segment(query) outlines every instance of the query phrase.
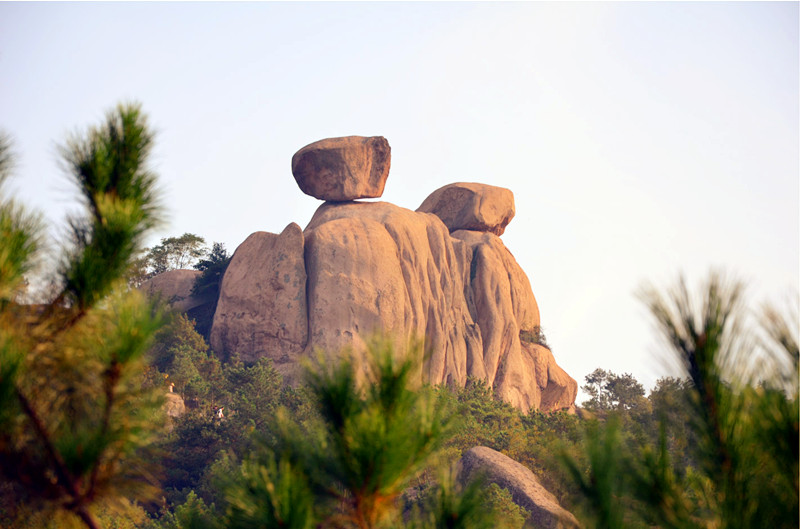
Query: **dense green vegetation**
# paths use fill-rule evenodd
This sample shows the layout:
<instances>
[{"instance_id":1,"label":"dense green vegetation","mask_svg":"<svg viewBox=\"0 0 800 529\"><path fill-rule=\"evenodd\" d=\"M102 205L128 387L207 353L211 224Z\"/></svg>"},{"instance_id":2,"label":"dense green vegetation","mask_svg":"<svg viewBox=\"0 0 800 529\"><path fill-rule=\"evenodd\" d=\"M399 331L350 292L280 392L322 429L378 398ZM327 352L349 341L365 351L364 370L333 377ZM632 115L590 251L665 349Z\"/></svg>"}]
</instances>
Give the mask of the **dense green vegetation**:
<instances>
[{"instance_id":1,"label":"dense green vegetation","mask_svg":"<svg viewBox=\"0 0 800 529\"><path fill-rule=\"evenodd\" d=\"M798 370L797 317L766 308L756 329L742 324L743 288L713 275L700 291L699 305L683 282L665 296L650 288L643 297L664 337L686 369L683 378L662 378L649 393L631 376L598 369L586 377L583 390L590 398L577 413L522 413L496 398L483 381L470 379L464 388L416 387L410 382L415 365L378 340L373 344L366 376L344 353L338 363L319 362L307 370L306 385L287 386L268 359L246 365L234 355L222 359L206 344L207 325L150 303L129 286L159 270L193 263L201 272L194 293L216 293L230 257L219 243L209 252L196 234L166 239L148 251L142 242L160 219L154 176L147 168L147 156L153 140L139 106L126 104L110 112L102 125L68 141L61 152L83 199L84 215L69 219L70 231L45 305L24 305L19 302L42 245L40 222L3 193L0 201L0 527L28 528L95 527L158 529L233 527L496 527L521 528L527 515L501 487L476 484L460 488L454 477L454 464L465 450L477 445L492 447L531 468L566 508L576 513L588 527L798 527ZM0 186L10 174L13 159L8 140L0 138ZM163 405L171 387L186 409L167 418ZM521 338L547 344L539 329Z\"/></svg>"}]
</instances>

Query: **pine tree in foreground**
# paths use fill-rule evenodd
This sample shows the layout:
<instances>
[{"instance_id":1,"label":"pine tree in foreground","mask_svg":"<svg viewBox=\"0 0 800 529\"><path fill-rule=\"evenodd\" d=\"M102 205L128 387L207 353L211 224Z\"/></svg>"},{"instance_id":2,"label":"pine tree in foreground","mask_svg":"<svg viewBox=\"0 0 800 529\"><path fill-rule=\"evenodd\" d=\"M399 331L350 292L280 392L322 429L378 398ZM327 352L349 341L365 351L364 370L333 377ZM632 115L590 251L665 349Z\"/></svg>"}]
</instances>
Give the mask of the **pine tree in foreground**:
<instances>
[{"instance_id":1,"label":"pine tree in foreground","mask_svg":"<svg viewBox=\"0 0 800 529\"><path fill-rule=\"evenodd\" d=\"M228 517L223 526L235 528L356 528L361 529L409 527L482 529L506 527L500 514L487 509L479 483L460 489L450 474L444 471L433 491L414 516L411 511L404 512L401 495L426 468L434 467L454 418L432 388L412 388L414 365L410 360L398 358L389 342L379 341L372 344L369 354L366 380L360 380L359 367L348 355L336 363L324 363L309 372L308 381L319 411L319 420L316 424L298 425L285 414L278 416L276 440L269 447L242 464L240 476L227 488Z\"/></svg>"},{"instance_id":2,"label":"pine tree in foreground","mask_svg":"<svg viewBox=\"0 0 800 529\"><path fill-rule=\"evenodd\" d=\"M41 247L41 231L36 219L4 194L0 195L0 469L4 485L0 516L15 525L14 515L29 517L28 525L68 527L82 524L97 529L97 511L124 510L131 500L147 499L157 488L146 453L159 422L159 399L141 388L142 358L161 319L138 292L127 290L125 278L133 258L141 251L146 234L161 221L155 190L156 177L146 168L153 137L139 105L122 105L108 113L103 124L69 140L61 150L65 166L79 188L85 215L69 218L69 240L64 243L49 302L37 306L16 303ZM9 175L8 143L0 143L0 180Z\"/></svg>"},{"instance_id":3,"label":"pine tree in foreground","mask_svg":"<svg viewBox=\"0 0 800 529\"><path fill-rule=\"evenodd\" d=\"M642 296L666 341L683 366L689 382L688 392L689 427L698 441L692 458L697 467L680 468L671 460L667 445L668 422L662 420L660 440L655 447L644 442L633 454L622 444L618 421L610 419L606 425L592 424L587 431L584 456L589 467L586 473L575 459L565 458L566 465L584 495L587 511L594 526L612 528L654 525L672 528L796 528L798 524L798 446L798 410L797 363L798 353L796 319L782 318L775 310L768 310L764 319L767 347L759 345L758 336L744 327L743 285L726 282L720 275L712 274L696 299L682 280L665 295L649 287Z\"/></svg>"}]
</instances>

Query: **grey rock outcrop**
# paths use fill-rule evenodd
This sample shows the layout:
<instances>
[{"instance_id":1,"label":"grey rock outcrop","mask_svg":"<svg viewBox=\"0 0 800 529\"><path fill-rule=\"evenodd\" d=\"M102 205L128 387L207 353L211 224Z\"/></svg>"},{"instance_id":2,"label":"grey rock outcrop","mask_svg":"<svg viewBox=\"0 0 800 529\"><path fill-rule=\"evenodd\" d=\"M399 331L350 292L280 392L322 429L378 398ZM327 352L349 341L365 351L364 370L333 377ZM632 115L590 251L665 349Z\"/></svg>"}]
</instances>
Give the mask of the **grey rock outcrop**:
<instances>
[{"instance_id":1,"label":"grey rock outcrop","mask_svg":"<svg viewBox=\"0 0 800 529\"><path fill-rule=\"evenodd\" d=\"M382 137L351 136L320 140L300 149L292 158L292 172L298 185L303 192L316 198L329 201L347 201L362 198L376 198L381 196L389 173L391 158L391 150L387 140Z\"/></svg>"},{"instance_id":2,"label":"grey rock outcrop","mask_svg":"<svg viewBox=\"0 0 800 529\"><path fill-rule=\"evenodd\" d=\"M436 214L441 219L451 232L459 230L472 230L482 232L489 232L499 236L503 234L505 228L515 215L515 209L513 193L509 189L478 183L453 183L438 189L429 195L416 211Z\"/></svg>"},{"instance_id":3,"label":"grey rock outcrop","mask_svg":"<svg viewBox=\"0 0 800 529\"><path fill-rule=\"evenodd\" d=\"M304 236L299 226L292 222L278 235L265 232L254 232L237 248L224 275L209 341L215 351L237 352L243 361L253 361L261 357L269 357L279 369L283 366L296 364L308 341L308 330L306 300L306 274L304 260Z\"/></svg>"},{"instance_id":4,"label":"grey rock outcrop","mask_svg":"<svg viewBox=\"0 0 800 529\"><path fill-rule=\"evenodd\" d=\"M544 488L531 470L514 460L488 447L477 446L464 453L459 463L458 480L462 483L467 483L479 476L486 480L508 490L514 502L531 513L524 527L548 529L576 529L581 526L575 517L561 506L553 495Z\"/></svg>"}]
</instances>

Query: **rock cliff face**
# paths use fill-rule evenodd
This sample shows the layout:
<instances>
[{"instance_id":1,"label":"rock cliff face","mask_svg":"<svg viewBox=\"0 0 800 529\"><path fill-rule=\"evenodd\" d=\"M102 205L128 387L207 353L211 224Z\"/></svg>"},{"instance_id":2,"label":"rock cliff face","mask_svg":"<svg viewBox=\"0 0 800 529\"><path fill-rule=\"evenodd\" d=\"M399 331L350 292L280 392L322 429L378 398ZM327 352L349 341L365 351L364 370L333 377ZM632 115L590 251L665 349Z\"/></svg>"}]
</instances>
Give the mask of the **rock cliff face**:
<instances>
[{"instance_id":1,"label":"rock cliff face","mask_svg":"<svg viewBox=\"0 0 800 529\"><path fill-rule=\"evenodd\" d=\"M485 380L504 400L521 409L557 410L573 406L578 386L556 363L549 349L526 338L537 335L540 322L539 310L527 276L499 237L514 214L513 194L509 190L483 184L456 183L437 190L415 211L384 202L358 202L353 199L380 195L389 169L390 150L385 138L346 137L321 140L296 153L292 165L298 184L305 193L325 200L304 230L291 223L280 235L256 232L238 247L224 276L210 338L212 347L220 353L238 353L244 361L269 356L282 373L291 377L299 359L319 350L332 355L349 346L358 353L375 332L392 337L401 350L415 339L423 340L426 352L420 377L425 382L463 386L470 375Z\"/></svg>"}]
</instances>

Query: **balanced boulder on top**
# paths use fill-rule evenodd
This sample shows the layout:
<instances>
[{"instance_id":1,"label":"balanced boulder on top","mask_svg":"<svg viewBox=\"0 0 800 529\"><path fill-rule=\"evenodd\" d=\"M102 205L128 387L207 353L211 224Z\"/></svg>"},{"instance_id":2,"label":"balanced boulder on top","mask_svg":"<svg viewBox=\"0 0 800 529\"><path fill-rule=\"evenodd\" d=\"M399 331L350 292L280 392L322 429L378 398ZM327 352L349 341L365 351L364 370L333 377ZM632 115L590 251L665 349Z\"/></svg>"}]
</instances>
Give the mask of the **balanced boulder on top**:
<instances>
[{"instance_id":1,"label":"balanced boulder on top","mask_svg":"<svg viewBox=\"0 0 800 529\"><path fill-rule=\"evenodd\" d=\"M387 140L383 137L349 136L345 137L324 139L308 145L299 150L292 158L292 172L299 187L304 193L319 199L329 201L347 201L363 198L376 198L381 196L389 173L391 157L391 149Z\"/></svg>"},{"instance_id":2,"label":"balanced boulder on top","mask_svg":"<svg viewBox=\"0 0 800 529\"><path fill-rule=\"evenodd\" d=\"M459 230L469 230L493 233L498 236L503 234L505 228L515 215L514 198L513 194L509 189L478 183L453 183L440 188L427 197L417 211L434 214L440 218L451 232Z\"/></svg>"}]
</instances>

